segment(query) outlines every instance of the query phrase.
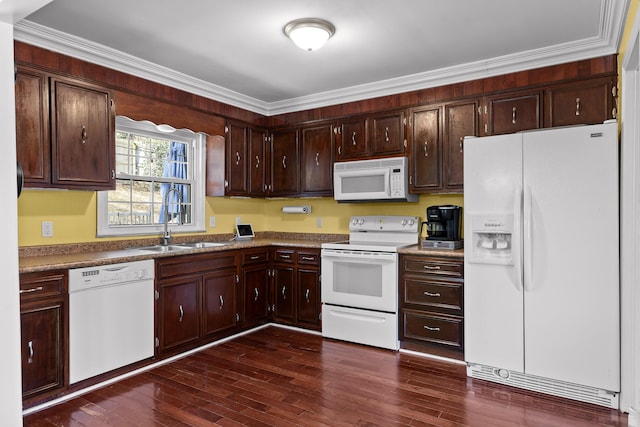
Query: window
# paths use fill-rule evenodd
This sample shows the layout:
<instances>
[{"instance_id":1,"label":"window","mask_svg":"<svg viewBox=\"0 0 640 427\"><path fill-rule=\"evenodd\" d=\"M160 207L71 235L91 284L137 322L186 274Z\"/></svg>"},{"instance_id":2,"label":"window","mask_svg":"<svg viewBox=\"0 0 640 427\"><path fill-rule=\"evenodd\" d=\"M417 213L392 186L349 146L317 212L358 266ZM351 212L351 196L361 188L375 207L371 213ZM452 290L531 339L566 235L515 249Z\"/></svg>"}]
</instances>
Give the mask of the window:
<instances>
[{"instance_id":1,"label":"window","mask_svg":"<svg viewBox=\"0 0 640 427\"><path fill-rule=\"evenodd\" d=\"M97 236L161 234L164 228L165 219L172 232L189 232L204 231L205 182L205 135L185 130L177 130L171 133L162 133L157 126L148 121L138 122L119 116L116 120L116 190L99 192L97 201L98 217Z\"/></svg>"}]
</instances>

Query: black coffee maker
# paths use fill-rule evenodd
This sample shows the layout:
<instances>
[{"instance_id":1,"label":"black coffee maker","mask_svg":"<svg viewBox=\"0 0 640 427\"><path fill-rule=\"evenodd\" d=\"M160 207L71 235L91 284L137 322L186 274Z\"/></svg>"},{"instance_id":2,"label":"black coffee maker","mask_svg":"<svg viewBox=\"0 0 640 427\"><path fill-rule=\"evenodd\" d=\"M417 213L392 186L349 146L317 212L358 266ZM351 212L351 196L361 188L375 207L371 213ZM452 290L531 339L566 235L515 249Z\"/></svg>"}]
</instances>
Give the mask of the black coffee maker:
<instances>
[{"instance_id":1,"label":"black coffee maker","mask_svg":"<svg viewBox=\"0 0 640 427\"><path fill-rule=\"evenodd\" d=\"M462 247L461 230L461 207L452 205L443 205L439 206L431 206L426 209L426 217L427 221L422 223L423 229L426 224L427 230L427 237L422 243L422 247L449 249L457 249Z\"/></svg>"}]
</instances>

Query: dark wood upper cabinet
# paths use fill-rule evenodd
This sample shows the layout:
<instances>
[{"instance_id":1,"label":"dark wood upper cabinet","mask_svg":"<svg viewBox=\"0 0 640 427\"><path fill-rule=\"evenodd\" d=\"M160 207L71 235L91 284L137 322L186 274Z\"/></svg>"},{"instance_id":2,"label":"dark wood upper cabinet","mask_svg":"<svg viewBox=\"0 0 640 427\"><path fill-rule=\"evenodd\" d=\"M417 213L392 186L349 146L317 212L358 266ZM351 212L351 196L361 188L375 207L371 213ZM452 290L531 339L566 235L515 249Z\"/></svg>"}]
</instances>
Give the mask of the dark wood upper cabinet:
<instances>
[{"instance_id":1,"label":"dark wood upper cabinet","mask_svg":"<svg viewBox=\"0 0 640 427\"><path fill-rule=\"evenodd\" d=\"M616 105L616 90L612 78L599 78L573 83L569 83L553 87L548 90L548 127L562 126L580 124L594 124L601 123L606 120L616 118L617 114Z\"/></svg>"},{"instance_id":2,"label":"dark wood upper cabinet","mask_svg":"<svg viewBox=\"0 0 640 427\"><path fill-rule=\"evenodd\" d=\"M248 189L247 166L248 141L247 140L248 127L243 124L228 122L225 129L226 135L226 181L225 185L226 189L225 193L228 195L238 195L243 196L247 195Z\"/></svg>"},{"instance_id":3,"label":"dark wood upper cabinet","mask_svg":"<svg viewBox=\"0 0 640 427\"><path fill-rule=\"evenodd\" d=\"M49 116L49 84L48 77L45 73L23 66L18 66L15 87L16 120L17 159L23 169L26 186L44 186L51 183L51 154Z\"/></svg>"},{"instance_id":4,"label":"dark wood upper cabinet","mask_svg":"<svg viewBox=\"0 0 640 427\"><path fill-rule=\"evenodd\" d=\"M271 152L271 170L270 189L269 194L273 196L288 196L300 194L300 162L298 138L298 129L288 129L275 131L271 135L270 154Z\"/></svg>"},{"instance_id":5,"label":"dark wood upper cabinet","mask_svg":"<svg viewBox=\"0 0 640 427\"><path fill-rule=\"evenodd\" d=\"M349 117L341 120L338 128L336 144L337 150L336 160L350 160L366 158L369 153L368 119L365 117Z\"/></svg>"},{"instance_id":6,"label":"dark wood upper cabinet","mask_svg":"<svg viewBox=\"0 0 640 427\"><path fill-rule=\"evenodd\" d=\"M267 189L267 180L268 160L266 142L266 131L262 129L249 128L249 150L248 154L249 176L249 196L265 196Z\"/></svg>"},{"instance_id":7,"label":"dark wood upper cabinet","mask_svg":"<svg viewBox=\"0 0 640 427\"><path fill-rule=\"evenodd\" d=\"M81 189L98 189L107 190L115 188L115 111L112 101L112 92L105 88L74 80L52 77L50 85L51 101L51 124L52 184L57 187L62 186Z\"/></svg>"},{"instance_id":8,"label":"dark wood upper cabinet","mask_svg":"<svg viewBox=\"0 0 640 427\"><path fill-rule=\"evenodd\" d=\"M485 135L494 135L512 133L520 131L540 128L543 126L542 107L543 95L542 91L536 91L529 93L510 93L487 97L485 101L486 111Z\"/></svg>"},{"instance_id":9,"label":"dark wood upper cabinet","mask_svg":"<svg viewBox=\"0 0 640 427\"><path fill-rule=\"evenodd\" d=\"M410 183L412 192L425 193L440 190L442 185L442 107L436 106L411 110L412 150L411 154Z\"/></svg>"},{"instance_id":10,"label":"dark wood upper cabinet","mask_svg":"<svg viewBox=\"0 0 640 427\"><path fill-rule=\"evenodd\" d=\"M371 148L371 154L374 156L391 156L405 153L407 143L405 134L406 120L405 111L372 116L369 120L371 128L370 134L371 138L370 144Z\"/></svg>"},{"instance_id":11,"label":"dark wood upper cabinet","mask_svg":"<svg viewBox=\"0 0 640 427\"><path fill-rule=\"evenodd\" d=\"M322 123L301 128L302 171L301 182L301 193L304 195L325 195L329 196L333 194L333 166L334 160L333 156L335 140L334 128L333 123Z\"/></svg>"},{"instance_id":12,"label":"dark wood upper cabinet","mask_svg":"<svg viewBox=\"0 0 640 427\"><path fill-rule=\"evenodd\" d=\"M480 104L478 99L472 99L444 105L444 118L445 122L444 133L444 173L443 190L461 191L463 187L463 162L464 136L478 136L478 109Z\"/></svg>"}]
</instances>

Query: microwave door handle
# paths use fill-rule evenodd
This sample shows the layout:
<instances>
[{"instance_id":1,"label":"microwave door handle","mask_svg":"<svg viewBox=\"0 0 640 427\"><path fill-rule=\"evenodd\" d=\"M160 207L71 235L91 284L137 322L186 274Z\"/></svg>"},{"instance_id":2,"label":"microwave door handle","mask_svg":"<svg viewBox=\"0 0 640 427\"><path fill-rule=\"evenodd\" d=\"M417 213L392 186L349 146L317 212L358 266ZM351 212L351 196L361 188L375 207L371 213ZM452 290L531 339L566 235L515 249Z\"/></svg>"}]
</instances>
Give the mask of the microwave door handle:
<instances>
[{"instance_id":1,"label":"microwave door handle","mask_svg":"<svg viewBox=\"0 0 640 427\"><path fill-rule=\"evenodd\" d=\"M390 175L389 169L386 169L384 175L384 181L385 187L384 191L387 196L387 197L391 197Z\"/></svg>"}]
</instances>

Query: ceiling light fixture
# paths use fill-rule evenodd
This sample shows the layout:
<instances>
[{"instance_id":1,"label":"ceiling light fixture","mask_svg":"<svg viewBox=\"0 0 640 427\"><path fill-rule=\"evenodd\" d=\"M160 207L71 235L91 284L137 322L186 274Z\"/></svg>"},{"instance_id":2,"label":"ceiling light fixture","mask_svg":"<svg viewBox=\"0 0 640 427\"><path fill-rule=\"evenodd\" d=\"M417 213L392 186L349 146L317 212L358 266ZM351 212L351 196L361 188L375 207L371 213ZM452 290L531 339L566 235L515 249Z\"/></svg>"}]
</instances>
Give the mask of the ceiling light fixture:
<instances>
[{"instance_id":1,"label":"ceiling light fixture","mask_svg":"<svg viewBox=\"0 0 640 427\"><path fill-rule=\"evenodd\" d=\"M302 49L309 51L315 50L321 48L335 32L335 27L329 22L323 19L311 18L304 18L289 22L284 28L284 32L296 45Z\"/></svg>"}]
</instances>

